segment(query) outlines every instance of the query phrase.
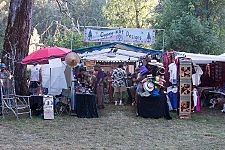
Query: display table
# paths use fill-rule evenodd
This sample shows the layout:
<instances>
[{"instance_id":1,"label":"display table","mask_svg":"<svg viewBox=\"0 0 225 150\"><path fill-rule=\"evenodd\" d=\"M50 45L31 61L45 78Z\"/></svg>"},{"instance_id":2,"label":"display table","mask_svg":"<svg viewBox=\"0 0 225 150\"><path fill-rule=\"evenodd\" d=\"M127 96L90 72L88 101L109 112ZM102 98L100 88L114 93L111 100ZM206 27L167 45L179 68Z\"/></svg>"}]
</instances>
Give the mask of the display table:
<instances>
[{"instance_id":1,"label":"display table","mask_svg":"<svg viewBox=\"0 0 225 150\"><path fill-rule=\"evenodd\" d=\"M138 98L139 100L137 107L137 112L139 117L140 116L146 118L153 118L157 119L158 118L165 117L167 119L171 119L170 115L169 114L169 110L166 97L165 95L160 95L162 96L158 96L140 97Z\"/></svg>"},{"instance_id":2,"label":"display table","mask_svg":"<svg viewBox=\"0 0 225 150\"><path fill-rule=\"evenodd\" d=\"M39 115L43 114L43 96L39 96L31 95L30 100L29 98L30 102L30 106L32 114L33 115Z\"/></svg>"},{"instance_id":3,"label":"display table","mask_svg":"<svg viewBox=\"0 0 225 150\"><path fill-rule=\"evenodd\" d=\"M82 118L97 118L98 116L96 100L96 96L93 94L77 94L76 92L75 96L76 104L75 103L77 117Z\"/></svg>"}]
</instances>

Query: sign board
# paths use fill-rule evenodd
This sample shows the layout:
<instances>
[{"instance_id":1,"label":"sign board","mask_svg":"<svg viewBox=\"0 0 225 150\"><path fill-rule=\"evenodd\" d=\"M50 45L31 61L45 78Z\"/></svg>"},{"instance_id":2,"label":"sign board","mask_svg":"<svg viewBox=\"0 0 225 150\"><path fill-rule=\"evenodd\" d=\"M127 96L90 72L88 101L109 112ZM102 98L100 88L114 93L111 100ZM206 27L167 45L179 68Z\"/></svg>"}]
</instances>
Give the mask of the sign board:
<instances>
[{"instance_id":1,"label":"sign board","mask_svg":"<svg viewBox=\"0 0 225 150\"><path fill-rule=\"evenodd\" d=\"M44 119L54 119L54 107L53 96L45 95L43 97L43 101L44 107L43 105L44 115Z\"/></svg>"},{"instance_id":2,"label":"sign board","mask_svg":"<svg viewBox=\"0 0 225 150\"><path fill-rule=\"evenodd\" d=\"M145 44L151 44L155 43L155 31L154 29L150 29L132 28L105 28L89 27L84 29L84 41L87 42L122 42L126 43Z\"/></svg>"}]
</instances>

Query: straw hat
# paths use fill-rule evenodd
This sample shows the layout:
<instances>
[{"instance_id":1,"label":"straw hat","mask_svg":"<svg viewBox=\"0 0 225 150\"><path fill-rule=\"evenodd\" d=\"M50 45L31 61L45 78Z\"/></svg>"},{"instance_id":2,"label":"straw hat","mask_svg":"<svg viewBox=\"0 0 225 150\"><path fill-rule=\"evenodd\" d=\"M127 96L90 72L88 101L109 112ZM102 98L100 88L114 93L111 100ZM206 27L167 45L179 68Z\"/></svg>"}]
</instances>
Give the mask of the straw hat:
<instances>
[{"instance_id":1,"label":"straw hat","mask_svg":"<svg viewBox=\"0 0 225 150\"><path fill-rule=\"evenodd\" d=\"M77 65L80 61L80 57L78 56L79 55L73 52L71 52L67 54L65 58L65 60L66 64L70 66L71 67L73 67Z\"/></svg>"}]
</instances>

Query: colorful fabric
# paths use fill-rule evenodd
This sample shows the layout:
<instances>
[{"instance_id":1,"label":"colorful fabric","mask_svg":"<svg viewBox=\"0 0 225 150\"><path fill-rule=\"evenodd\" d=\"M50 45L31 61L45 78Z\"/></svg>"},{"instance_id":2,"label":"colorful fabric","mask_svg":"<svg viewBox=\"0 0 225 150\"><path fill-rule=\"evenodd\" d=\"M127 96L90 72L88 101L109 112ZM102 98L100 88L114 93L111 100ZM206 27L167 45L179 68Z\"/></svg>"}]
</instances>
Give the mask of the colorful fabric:
<instances>
[{"instance_id":1,"label":"colorful fabric","mask_svg":"<svg viewBox=\"0 0 225 150\"><path fill-rule=\"evenodd\" d=\"M167 88L167 91L170 102L173 109L177 109L177 102L178 92L177 94L178 90L177 87L173 87L171 86Z\"/></svg>"}]
</instances>

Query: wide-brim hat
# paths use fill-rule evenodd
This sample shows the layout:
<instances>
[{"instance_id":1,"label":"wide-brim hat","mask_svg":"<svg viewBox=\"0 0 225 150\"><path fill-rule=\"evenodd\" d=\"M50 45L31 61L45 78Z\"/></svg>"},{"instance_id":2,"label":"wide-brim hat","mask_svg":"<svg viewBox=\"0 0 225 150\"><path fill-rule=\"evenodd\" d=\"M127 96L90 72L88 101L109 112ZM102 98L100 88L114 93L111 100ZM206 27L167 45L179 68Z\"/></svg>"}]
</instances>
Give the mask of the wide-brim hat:
<instances>
[{"instance_id":1,"label":"wide-brim hat","mask_svg":"<svg viewBox=\"0 0 225 150\"><path fill-rule=\"evenodd\" d=\"M152 82L148 82L148 81L144 83L143 86L144 90L150 92L154 90L154 84Z\"/></svg>"},{"instance_id":2,"label":"wide-brim hat","mask_svg":"<svg viewBox=\"0 0 225 150\"><path fill-rule=\"evenodd\" d=\"M160 66L157 72L158 74L163 75L165 74L165 68L162 68Z\"/></svg>"},{"instance_id":3,"label":"wide-brim hat","mask_svg":"<svg viewBox=\"0 0 225 150\"><path fill-rule=\"evenodd\" d=\"M149 65L156 66L160 68L164 68L163 63L160 63L156 61L158 60L150 60L152 61L148 63Z\"/></svg>"}]
</instances>

